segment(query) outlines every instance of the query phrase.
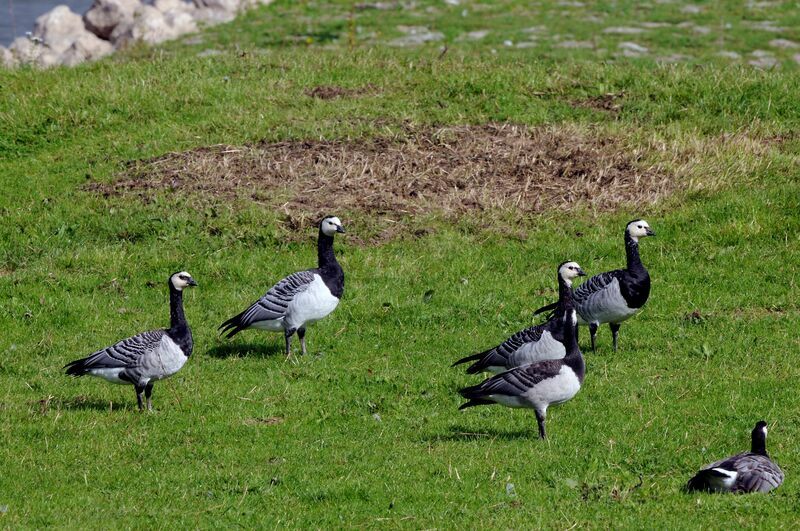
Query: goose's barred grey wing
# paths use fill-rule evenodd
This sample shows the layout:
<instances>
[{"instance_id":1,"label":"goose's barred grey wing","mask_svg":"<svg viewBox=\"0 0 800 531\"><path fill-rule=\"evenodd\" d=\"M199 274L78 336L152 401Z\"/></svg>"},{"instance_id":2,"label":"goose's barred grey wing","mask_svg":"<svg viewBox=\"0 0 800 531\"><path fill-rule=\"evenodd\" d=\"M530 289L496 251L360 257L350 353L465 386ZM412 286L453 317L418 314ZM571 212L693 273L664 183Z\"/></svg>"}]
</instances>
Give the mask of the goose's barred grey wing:
<instances>
[{"instance_id":1,"label":"goose's barred grey wing","mask_svg":"<svg viewBox=\"0 0 800 531\"><path fill-rule=\"evenodd\" d=\"M469 374L476 374L491 366L505 367L510 357L524 344L538 341L541 337L544 329L544 325L538 325L516 333L497 347L463 358L455 362L452 366L456 366L460 364L475 361L466 371Z\"/></svg>"},{"instance_id":2,"label":"goose's barred grey wing","mask_svg":"<svg viewBox=\"0 0 800 531\"><path fill-rule=\"evenodd\" d=\"M575 290L573 295L575 303L579 306L589 298L593 294L603 290L612 283L614 279L619 279L624 272L621 270L615 270L602 273L591 277L583 283Z\"/></svg>"},{"instance_id":3,"label":"goose's barred grey wing","mask_svg":"<svg viewBox=\"0 0 800 531\"><path fill-rule=\"evenodd\" d=\"M548 360L537 363L515 368L492 377L480 384L464 388L459 391L462 397L471 400L458 408L463 409L473 406L492 403L484 398L492 395L519 396L524 394L537 384L549 378L557 376L563 364L563 360Z\"/></svg>"},{"instance_id":4,"label":"goose's barred grey wing","mask_svg":"<svg viewBox=\"0 0 800 531\"><path fill-rule=\"evenodd\" d=\"M507 359L522 346L527 343L535 342L540 340L544 329L544 325L537 325L523 330L516 333L497 347L498 354L504 358Z\"/></svg>"},{"instance_id":5,"label":"goose's barred grey wing","mask_svg":"<svg viewBox=\"0 0 800 531\"><path fill-rule=\"evenodd\" d=\"M219 328L229 338L257 322L275 320L283 318L288 307L296 295L306 290L314 280L314 270L307 270L294 273L286 277L273 286L267 293L243 312L222 323Z\"/></svg>"},{"instance_id":6,"label":"goose's barred grey wing","mask_svg":"<svg viewBox=\"0 0 800 531\"><path fill-rule=\"evenodd\" d=\"M734 470L738 473L733 492L767 492L779 486L783 480L783 471L766 456L746 452L716 463L706 468L722 468L726 470Z\"/></svg>"},{"instance_id":7,"label":"goose's barred grey wing","mask_svg":"<svg viewBox=\"0 0 800 531\"><path fill-rule=\"evenodd\" d=\"M92 369L115 368L126 368L135 367L143 355L157 348L165 334L165 330L151 330L122 340L113 345L100 350L84 358L72 362L64 366L67 370L67 375L80 376Z\"/></svg>"}]
</instances>

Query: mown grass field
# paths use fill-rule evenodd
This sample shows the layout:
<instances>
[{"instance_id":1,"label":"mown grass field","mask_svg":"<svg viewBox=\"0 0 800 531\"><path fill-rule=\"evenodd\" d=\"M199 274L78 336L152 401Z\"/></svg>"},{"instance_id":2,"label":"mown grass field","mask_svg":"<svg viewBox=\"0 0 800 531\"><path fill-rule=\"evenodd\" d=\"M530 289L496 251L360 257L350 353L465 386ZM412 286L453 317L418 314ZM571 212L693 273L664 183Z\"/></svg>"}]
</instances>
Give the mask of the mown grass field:
<instances>
[{"instance_id":1,"label":"mown grass field","mask_svg":"<svg viewBox=\"0 0 800 531\"><path fill-rule=\"evenodd\" d=\"M683 12L684 4L604 3L590 9L543 2L531 9L520 2L477 4L462 1L458 6L429 2L385 10L356 9L349 3L280 2L189 40L154 49L142 47L78 69L0 71L0 353L0 524L7 528L342 527L667 528L796 527L799 490L798 309L800 77L790 47L774 51L778 66L764 70L746 64L751 52L797 36L790 4L744 8L735 2L704 3L697 14ZM315 140L361 142L377 137L407 139L410 131L507 123L558 131L567 149L570 133L610 140L623 152L637 153L636 164L670 177L654 204L647 189L612 208L580 197L534 208L506 203L496 208L436 209L437 197L413 200L411 212L328 205L349 227L335 248L347 275L345 298L332 316L308 331L309 355L286 362L280 336L247 331L230 342L218 339L215 328L287 273L314 265L316 255L310 219L342 183L326 174L306 212L291 188L240 187L225 195L176 185L105 195L92 191L130 176L130 163L210 145L255 146L262 142ZM458 387L479 381L448 365L462 356L490 347L532 322L531 311L554 297L556 264L574 258L591 274L623 265L622 228L633 217L646 217L659 236L642 242L642 256L654 279L651 299L643 313L621 329L621 350L612 354L608 328L601 330L598 353L588 352L588 333L581 336L588 372L581 394L548 414L548 442L538 441L533 413L494 407L459 411ZM166 276L179 269L189 270L201 285L186 297L186 313L195 333L195 353L179 375L154 386L154 414L139 414L132 389L63 375L62 365L125 336L168 323ZM750 428L762 417L770 423L768 449L787 474L783 487L766 496L685 495L679 488L700 465L748 447ZM389 46L401 25L426 26L445 38L418 46ZM634 40L651 51L638 57L617 56L620 34L602 32L608 26L645 28ZM560 39L539 37L533 47L506 46L542 24ZM327 100L309 95L320 86L350 90ZM672 28L687 20L712 30L688 35ZM554 46L567 39L594 42L592 49ZM460 42L460 34L489 29L483 40ZM751 22L767 21L782 32L753 30ZM676 65L658 59L668 54L692 55ZM740 61L717 56L720 49L737 51Z\"/></svg>"}]
</instances>

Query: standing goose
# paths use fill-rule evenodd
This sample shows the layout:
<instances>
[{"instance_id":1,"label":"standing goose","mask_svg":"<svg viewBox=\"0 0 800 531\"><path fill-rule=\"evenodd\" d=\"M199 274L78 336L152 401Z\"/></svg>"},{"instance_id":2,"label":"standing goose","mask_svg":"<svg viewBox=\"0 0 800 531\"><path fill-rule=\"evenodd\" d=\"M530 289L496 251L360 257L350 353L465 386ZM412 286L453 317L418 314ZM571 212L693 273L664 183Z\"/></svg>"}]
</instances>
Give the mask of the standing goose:
<instances>
[{"instance_id":1,"label":"standing goose","mask_svg":"<svg viewBox=\"0 0 800 531\"><path fill-rule=\"evenodd\" d=\"M591 277L574 291L574 300L580 324L589 324L592 350L594 351L597 331L600 324L609 323L613 338L613 349L617 350L619 328L624 321L640 312L648 299L650 291L650 278L647 270L642 263L639 254L639 238L655 235L646 221L640 219L628 222L625 232L625 240L627 263L626 268L601 273ZM557 302L534 311L534 315L554 309Z\"/></svg>"},{"instance_id":2,"label":"standing goose","mask_svg":"<svg viewBox=\"0 0 800 531\"><path fill-rule=\"evenodd\" d=\"M784 477L782 470L770 459L766 449L767 425L765 421L759 421L751 432L751 451L742 453L713 463L706 466L690 479L686 486L687 491L727 492L736 493L769 492L782 484Z\"/></svg>"},{"instance_id":3,"label":"standing goose","mask_svg":"<svg viewBox=\"0 0 800 531\"><path fill-rule=\"evenodd\" d=\"M334 234L346 232L338 217L327 216L319 223L318 250L318 268L293 273L278 282L262 297L241 313L229 319L220 325L219 329L229 339L244 329L253 328L284 332L285 348L287 358L291 353L291 338L295 331L300 339L303 354L306 354L305 334L307 325L324 318L336 308L343 294L344 288L344 273L333 252Z\"/></svg>"},{"instance_id":4,"label":"standing goose","mask_svg":"<svg viewBox=\"0 0 800 531\"><path fill-rule=\"evenodd\" d=\"M532 408L536 415L540 438L546 438L545 423L546 411L550 405L563 403L574 397L580 389L585 375L584 360L577 343L577 316L569 302L565 308L564 314L567 355L563 359L546 360L512 369L489 378L479 385L463 388L458 392L469 401L461 405L459 409L480 405L496 403L514 408Z\"/></svg>"},{"instance_id":5,"label":"standing goose","mask_svg":"<svg viewBox=\"0 0 800 531\"><path fill-rule=\"evenodd\" d=\"M565 332L569 325L565 322L564 315L566 304L572 306L572 281L579 276L587 275L576 262L570 261L560 264L557 270L557 276L559 288L559 300L554 314L547 322L518 332L496 347L461 359L455 362L453 366L476 360L466 371L469 375L485 371L497 374L512 368L548 359L560 359L566 355L567 338Z\"/></svg>"},{"instance_id":6,"label":"standing goose","mask_svg":"<svg viewBox=\"0 0 800 531\"><path fill-rule=\"evenodd\" d=\"M132 384L136 392L139 410L145 409L142 398L144 392L147 410L152 410L151 396L154 382L171 376L180 370L187 361L193 350L192 334L184 314L182 292L186 287L198 285L188 272L182 271L171 275L168 282L170 294L170 328L147 331L120 341L113 345L98 351L85 358L73 361L64 366L68 375L78 377L86 374L102 378L110 382L120 384Z\"/></svg>"}]
</instances>

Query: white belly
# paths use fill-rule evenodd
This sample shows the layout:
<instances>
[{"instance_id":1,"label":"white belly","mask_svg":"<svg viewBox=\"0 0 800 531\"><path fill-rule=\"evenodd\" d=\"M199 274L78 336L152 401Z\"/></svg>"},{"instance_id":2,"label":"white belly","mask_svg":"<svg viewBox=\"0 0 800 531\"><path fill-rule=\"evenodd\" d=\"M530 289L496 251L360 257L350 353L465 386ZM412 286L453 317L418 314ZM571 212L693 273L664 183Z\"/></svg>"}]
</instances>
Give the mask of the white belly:
<instances>
[{"instance_id":1,"label":"white belly","mask_svg":"<svg viewBox=\"0 0 800 531\"><path fill-rule=\"evenodd\" d=\"M106 380L112 383L121 384L130 384L130 382L120 379L119 375L125 368L98 368L96 369L91 369L87 371L90 375L98 377Z\"/></svg>"},{"instance_id":2,"label":"white belly","mask_svg":"<svg viewBox=\"0 0 800 531\"><path fill-rule=\"evenodd\" d=\"M510 356L505 367L501 370L506 370L528 364L550 359L560 359L566 357L566 349L562 343L554 339L550 332L545 330L538 341L524 344Z\"/></svg>"},{"instance_id":3,"label":"white belly","mask_svg":"<svg viewBox=\"0 0 800 531\"><path fill-rule=\"evenodd\" d=\"M279 319L264 321L259 321L252 324L249 328L252 328L277 332L278 331L284 331L284 316Z\"/></svg>"},{"instance_id":4,"label":"white belly","mask_svg":"<svg viewBox=\"0 0 800 531\"><path fill-rule=\"evenodd\" d=\"M168 336L164 335L157 349L148 354L143 361L141 371L141 380L160 380L173 375L181 369L188 359L177 344Z\"/></svg>"},{"instance_id":5,"label":"white belly","mask_svg":"<svg viewBox=\"0 0 800 531\"><path fill-rule=\"evenodd\" d=\"M339 302L338 298L332 295L330 291L320 276L315 274L314 280L306 290L297 295L287 308L285 320L287 328L300 328L319 320L325 317L333 311L337 306Z\"/></svg>"},{"instance_id":6,"label":"white belly","mask_svg":"<svg viewBox=\"0 0 800 531\"><path fill-rule=\"evenodd\" d=\"M539 412L544 413L549 405L562 403L567 401L574 397L580 389L580 382L572 369L564 364L557 376L544 380L537 384L523 395L525 400Z\"/></svg>"},{"instance_id":7,"label":"white belly","mask_svg":"<svg viewBox=\"0 0 800 531\"><path fill-rule=\"evenodd\" d=\"M579 324L595 323L599 324L606 323L621 323L639 312L641 308L629 308L621 292L618 279L615 278L606 288L593 294L580 304L579 311Z\"/></svg>"}]
</instances>

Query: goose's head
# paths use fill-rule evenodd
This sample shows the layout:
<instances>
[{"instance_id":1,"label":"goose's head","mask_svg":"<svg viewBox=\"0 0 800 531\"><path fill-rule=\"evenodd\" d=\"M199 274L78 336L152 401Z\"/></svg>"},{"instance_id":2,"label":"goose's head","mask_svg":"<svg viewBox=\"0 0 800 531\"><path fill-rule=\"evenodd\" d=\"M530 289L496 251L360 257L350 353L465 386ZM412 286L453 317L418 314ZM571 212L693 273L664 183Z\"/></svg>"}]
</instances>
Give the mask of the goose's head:
<instances>
[{"instance_id":1,"label":"goose's head","mask_svg":"<svg viewBox=\"0 0 800 531\"><path fill-rule=\"evenodd\" d=\"M569 286L571 286L573 280L580 276L586 276L586 274L576 262L572 261L568 261L559 265L558 272L560 278Z\"/></svg>"},{"instance_id":2,"label":"goose's head","mask_svg":"<svg viewBox=\"0 0 800 531\"><path fill-rule=\"evenodd\" d=\"M333 236L337 233L345 233L345 230L339 218L335 216L325 216L320 223L320 231L327 236Z\"/></svg>"},{"instance_id":3,"label":"goose's head","mask_svg":"<svg viewBox=\"0 0 800 531\"><path fill-rule=\"evenodd\" d=\"M170 277L169 282L172 288L178 291L182 291L184 288L192 286L197 286L197 283L188 272L184 271L180 271L175 273Z\"/></svg>"},{"instance_id":4,"label":"goose's head","mask_svg":"<svg viewBox=\"0 0 800 531\"><path fill-rule=\"evenodd\" d=\"M647 221L640 219L634 220L628 223L626 229L627 234L635 241L642 237L652 236L656 235L654 231L652 231Z\"/></svg>"}]
</instances>

